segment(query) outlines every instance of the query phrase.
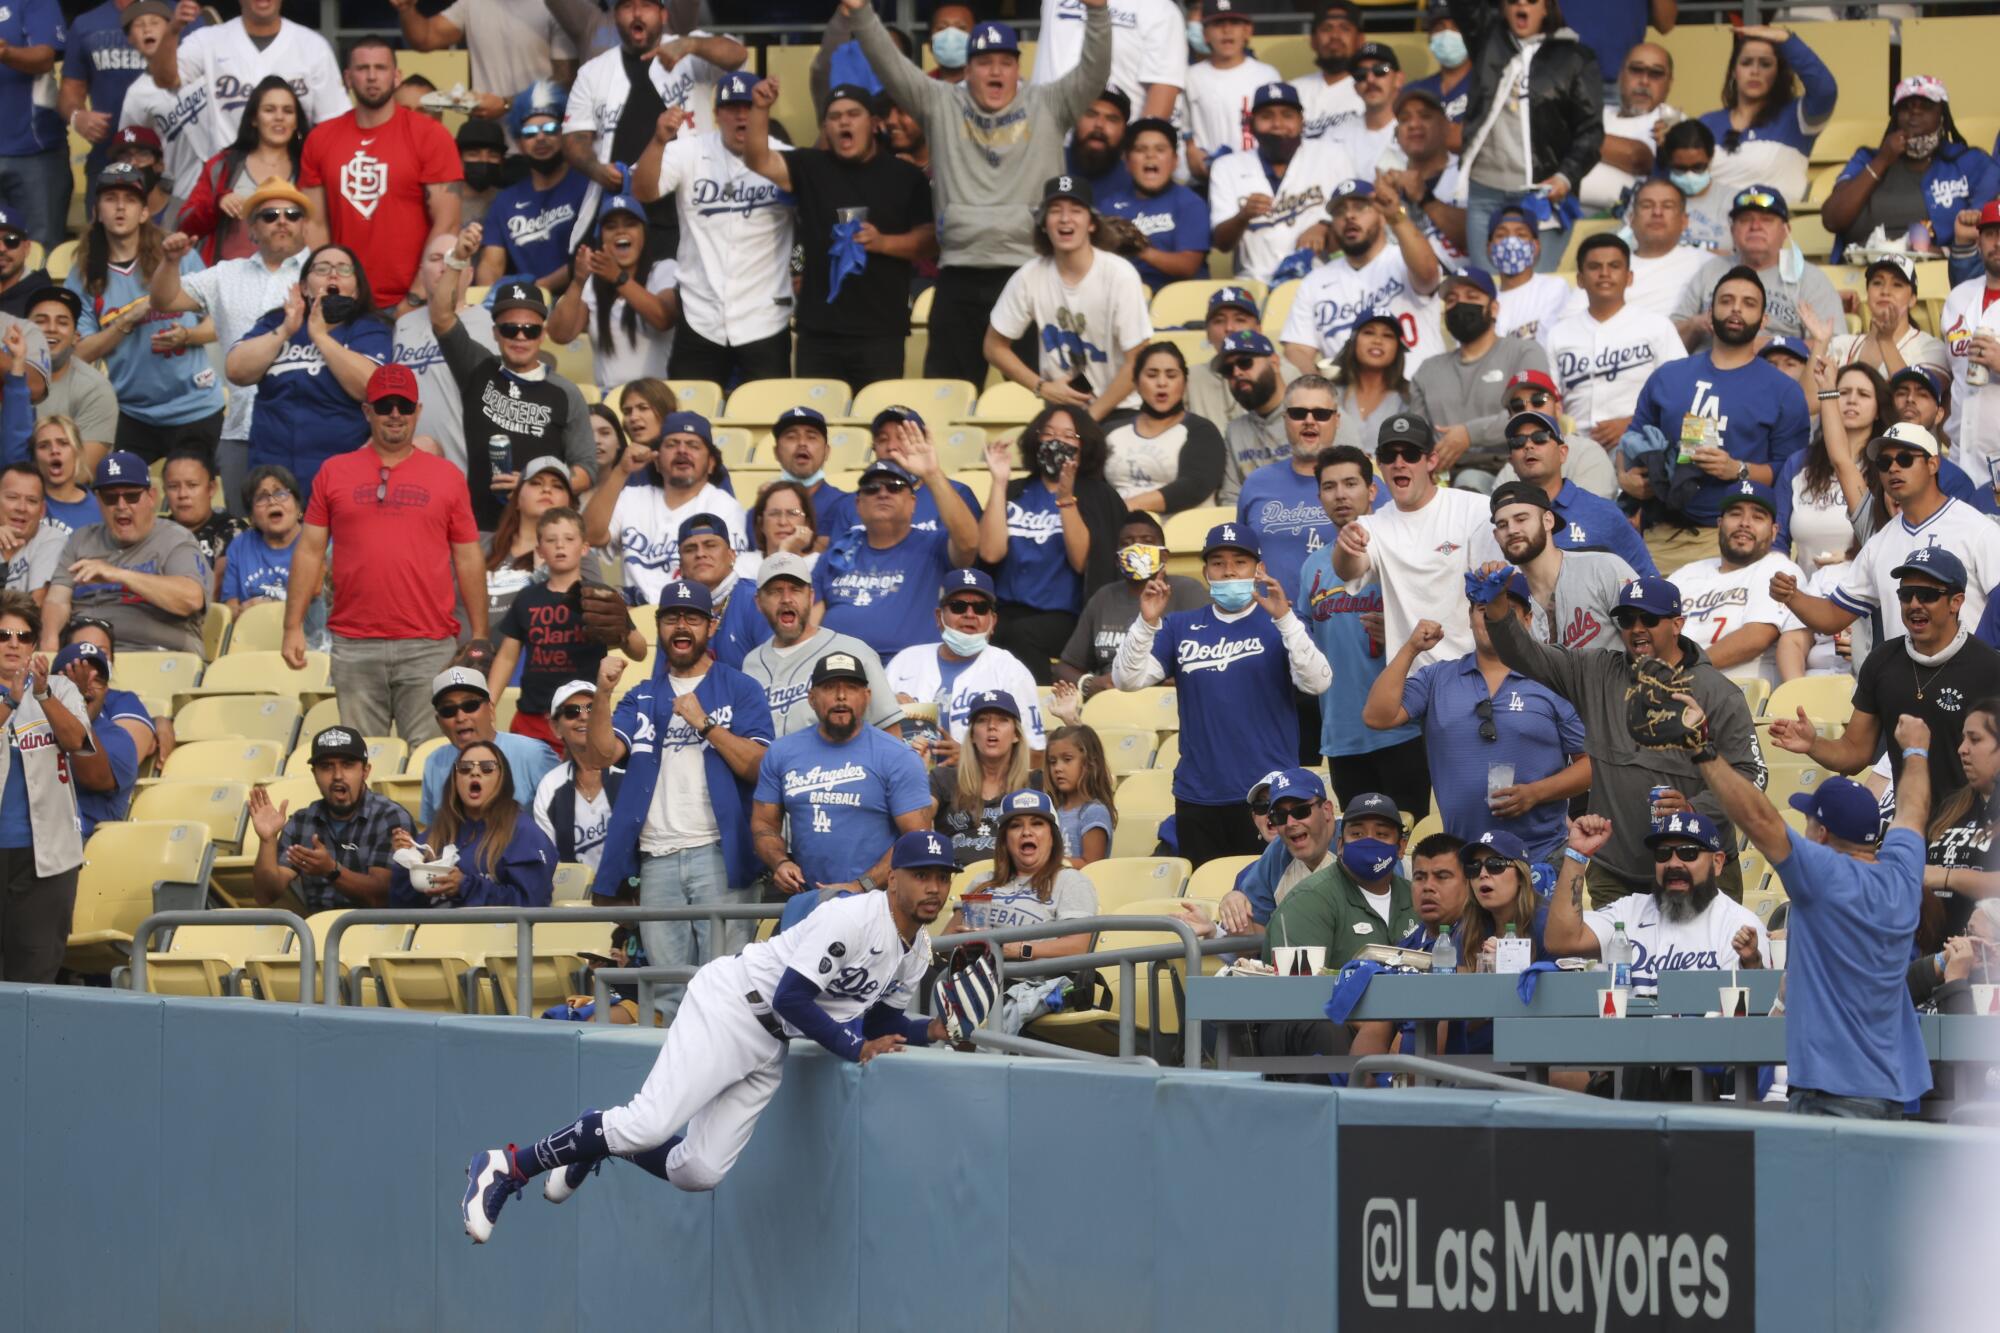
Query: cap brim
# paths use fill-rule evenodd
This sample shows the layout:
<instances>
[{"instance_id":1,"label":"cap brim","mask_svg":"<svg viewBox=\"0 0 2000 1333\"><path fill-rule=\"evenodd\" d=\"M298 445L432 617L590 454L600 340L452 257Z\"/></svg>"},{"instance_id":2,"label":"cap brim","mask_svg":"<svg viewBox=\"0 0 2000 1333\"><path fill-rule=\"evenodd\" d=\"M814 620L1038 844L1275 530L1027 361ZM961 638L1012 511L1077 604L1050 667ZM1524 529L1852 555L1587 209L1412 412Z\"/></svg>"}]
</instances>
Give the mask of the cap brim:
<instances>
[{"instance_id":1,"label":"cap brim","mask_svg":"<svg viewBox=\"0 0 2000 1333\"><path fill-rule=\"evenodd\" d=\"M830 683L842 680L864 684L868 683L866 674L860 671L850 672L843 669L822 673L810 682L814 685Z\"/></svg>"},{"instance_id":2,"label":"cap brim","mask_svg":"<svg viewBox=\"0 0 2000 1333\"><path fill-rule=\"evenodd\" d=\"M1812 794L1801 792L1790 795L1787 802L1790 808L1813 819L1818 819L1814 806L1814 798Z\"/></svg>"},{"instance_id":3,"label":"cap brim","mask_svg":"<svg viewBox=\"0 0 2000 1333\"><path fill-rule=\"evenodd\" d=\"M1237 551L1261 560L1261 552L1248 546L1235 543L1218 543L1204 547L1202 554L1204 560L1211 555L1221 551Z\"/></svg>"}]
</instances>

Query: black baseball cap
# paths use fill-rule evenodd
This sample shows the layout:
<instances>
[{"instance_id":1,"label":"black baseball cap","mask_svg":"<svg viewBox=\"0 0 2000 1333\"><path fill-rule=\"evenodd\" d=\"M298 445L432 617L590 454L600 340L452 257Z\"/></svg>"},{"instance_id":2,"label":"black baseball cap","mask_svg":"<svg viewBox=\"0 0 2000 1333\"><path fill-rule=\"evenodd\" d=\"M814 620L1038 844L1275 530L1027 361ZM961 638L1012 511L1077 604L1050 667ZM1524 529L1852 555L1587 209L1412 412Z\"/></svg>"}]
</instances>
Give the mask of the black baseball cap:
<instances>
[{"instance_id":1,"label":"black baseball cap","mask_svg":"<svg viewBox=\"0 0 2000 1333\"><path fill-rule=\"evenodd\" d=\"M1427 453L1435 449L1435 433L1430 423L1423 417L1413 413L1400 413L1384 422L1378 433L1377 448L1396 443L1405 443L1414 445Z\"/></svg>"},{"instance_id":2,"label":"black baseball cap","mask_svg":"<svg viewBox=\"0 0 2000 1333\"><path fill-rule=\"evenodd\" d=\"M834 652L822 657L815 663L810 679L810 687L837 680L846 680L856 682L864 685L868 684L868 675L859 658L852 654L844 652Z\"/></svg>"},{"instance_id":3,"label":"black baseball cap","mask_svg":"<svg viewBox=\"0 0 2000 1333\"><path fill-rule=\"evenodd\" d=\"M1490 513L1497 514L1501 508L1514 504L1527 504L1546 510L1553 510L1550 498L1542 487L1536 484L1515 479L1495 488L1490 497Z\"/></svg>"}]
</instances>

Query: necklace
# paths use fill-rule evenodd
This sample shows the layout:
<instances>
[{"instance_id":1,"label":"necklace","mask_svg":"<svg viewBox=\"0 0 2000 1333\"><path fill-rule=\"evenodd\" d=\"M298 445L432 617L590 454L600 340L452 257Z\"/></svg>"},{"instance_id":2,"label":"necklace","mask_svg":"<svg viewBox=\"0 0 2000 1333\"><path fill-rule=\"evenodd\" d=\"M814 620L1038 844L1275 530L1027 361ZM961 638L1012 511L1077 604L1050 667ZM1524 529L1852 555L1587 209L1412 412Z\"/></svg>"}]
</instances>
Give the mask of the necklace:
<instances>
[{"instance_id":1,"label":"necklace","mask_svg":"<svg viewBox=\"0 0 2000 1333\"><path fill-rule=\"evenodd\" d=\"M1912 659L1911 666L1917 701L1921 703L1925 700L1925 688L1935 682L1936 678L1945 668L1948 663L1939 664L1932 672L1928 679L1923 678L1918 675L1916 662Z\"/></svg>"}]
</instances>

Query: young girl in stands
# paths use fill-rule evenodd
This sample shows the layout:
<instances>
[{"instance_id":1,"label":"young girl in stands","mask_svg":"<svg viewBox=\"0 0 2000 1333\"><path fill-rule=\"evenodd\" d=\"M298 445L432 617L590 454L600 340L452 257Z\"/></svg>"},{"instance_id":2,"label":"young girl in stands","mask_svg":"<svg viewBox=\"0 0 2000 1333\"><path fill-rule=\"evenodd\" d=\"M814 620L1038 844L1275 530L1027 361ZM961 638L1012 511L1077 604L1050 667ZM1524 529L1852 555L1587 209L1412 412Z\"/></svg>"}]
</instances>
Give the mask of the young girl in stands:
<instances>
[{"instance_id":1,"label":"young girl in stands","mask_svg":"<svg viewBox=\"0 0 2000 1333\"><path fill-rule=\"evenodd\" d=\"M506 756L491 742L474 741L460 750L454 764L453 777L426 837L427 845L440 855L447 845L458 847L458 864L425 890L414 887L408 868L396 863L392 868L390 906L395 907L545 907L551 904L557 858L554 846L512 796L513 780ZM400 827L391 837L397 851L417 844L410 834Z\"/></svg>"},{"instance_id":2,"label":"young girl in stands","mask_svg":"<svg viewBox=\"0 0 2000 1333\"><path fill-rule=\"evenodd\" d=\"M1101 739L1089 725L1063 726L1048 737L1044 763L1070 867L1078 868L1108 856L1115 826L1114 789Z\"/></svg>"}]
</instances>

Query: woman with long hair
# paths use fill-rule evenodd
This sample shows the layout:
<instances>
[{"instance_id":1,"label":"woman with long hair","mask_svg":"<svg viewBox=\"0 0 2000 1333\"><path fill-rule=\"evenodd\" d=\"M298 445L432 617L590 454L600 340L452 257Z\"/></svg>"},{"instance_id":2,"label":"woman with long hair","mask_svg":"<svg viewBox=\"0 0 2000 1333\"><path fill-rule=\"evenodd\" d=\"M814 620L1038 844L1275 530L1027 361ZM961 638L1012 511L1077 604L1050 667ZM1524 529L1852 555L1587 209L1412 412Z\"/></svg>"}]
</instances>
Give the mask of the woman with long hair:
<instances>
[{"instance_id":1,"label":"woman with long hair","mask_svg":"<svg viewBox=\"0 0 2000 1333\"><path fill-rule=\"evenodd\" d=\"M1919 328L1912 313L1917 300L1917 271L1914 261L1904 255L1888 255L1872 261L1865 271L1864 328L1858 333L1840 333L1830 338L1827 350L1837 366L1859 361L1873 367L1887 380L1911 365L1947 368L1950 354L1941 340ZM2000 193L2000 182L1989 194Z\"/></svg>"},{"instance_id":2,"label":"woman with long hair","mask_svg":"<svg viewBox=\"0 0 2000 1333\"><path fill-rule=\"evenodd\" d=\"M1126 513L1124 502L1103 475L1108 451L1102 425L1084 410L1054 406L1043 409L1020 434L1017 457L1030 476L1013 478L1016 452L1003 440L989 441L985 451L992 483L979 524L979 559L994 568L998 618L993 642L1020 658L1038 684L1052 684L1052 660L1061 655L1086 600L1097 588L1117 580L1116 541Z\"/></svg>"},{"instance_id":3,"label":"woman with long hair","mask_svg":"<svg viewBox=\"0 0 2000 1333\"><path fill-rule=\"evenodd\" d=\"M148 176L128 164L114 164L100 173L94 219L80 240L75 263L64 283L82 299L73 357L84 362L101 362L118 397L119 419L114 447L153 462L180 448L194 448L213 458L223 423L223 394L205 353L194 350L215 339L213 320L152 310L149 289L152 271L166 261L161 230L147 215ZM182 274L203 271L203 262L190 251L179 261Z\"/></svg>"},{"instance_id":4,"label":"woman with long hair","mask_svg":"<svg viewBox=\"0 0 2000 1333\"><path fill-rule=\"evenodd\" d=\"M821 543L810 488L796 480L782 478L765 485L760 491L749 513L750 539L755 552L738 555L736 567L740 577L754 579L763 557L782 551L798 554L811 566L816 563Z\"/></svg>"},{"instance_id":5,"label":"woman with long hair","mask_svg":"<svg viewBox=\"0 0 2000 1333\"><path fill-rule=\"evenodd\" d=\"M1030 770L1031 749L1012 696L1004 692L989 692L968 719L966 736L956 763L939 765L931 774L931 793L935 802L934 827L952 838L955 862L962 868L994 854L995 834L1001 803L1007 793L1030 787L1042 789L1042 773Z\"/></svg>"},{"instance_id":6,"label":"woman with long hair","mask_svg":"<svg viewBox=\"0 0 2000 1333\"><path fill-rule=\"evenodd\" d=\"M493 742L473 741L459 750L453 762L452 775L425 839L434 859L443 856L447 847L457 848L457 864L418 888L409 868L399 863L392 865L390 900L391 907L545 907L551 904L556 856L552 843L513 796L513 780L507 756ZM419 845L408 831L398 828L392 833L392 844L397 851Z\"/></svg>"},{"instance_id":7,"label":"woman with long hair","mask_svg":"<svg viewBox=\"0 0 2000 1333\"><path fill-rule=\"evenodd\" d=\"M1803 40L1783 27L1751 24L1738 29L1721 93L1722 107L1698 117L1716 139L1717 149L1711 168L1712 187L1725 199L1748 185L1763 184L1777 189L1794 206L1805 198L1808 186L1807 167L1818 135L1832 117L1839 91L1833 74Z\"/></svg>"},{"instance_id":8,"label":"woman with long hair","mask_svg":"<svg viewBox=\"0 0 2000 1333\"><path fill-rule=\"evenodd\" d=\"M205 163L176 223L177 229L201 241L201 257L207 265L256 253L256 246L248 234L246 205L259 186L272 178L295 183L307 128L297 95L284 76L267 75L253 89L241 115L236 140Z\"/></svg>"},{"instance_id":9,"label":"woman with long hair","mask_svg":"<svg viewBox=\"0 0 2000 1333\"><path fill-rule=\"evenodd\" d=\"M1487 835L1487 840L1470 842L1461 849L1460 858L1471 892L1457 932L1461 966L1468 970L1493 971L1498 940L1510 934L1528 941L1539 958L1548 904L1535 890L1531 868L1523 845L1510 834L1497 831Z\"/></svg>"},{"instance_id":10,"label":"woman with long hair","mask_svg":"<svg viewBox=\"0 0 2000 1333\"><path fill-rule=\"evenodd\" d=\"M1943 82L1916 72L1902 79L1892 92L1889 119L1878 148L1858 147L1822 204L1822 221L1837 237L1833 258L1837 261L1845 245L1865 242L1876 229L1897 240L1913 235L1922 243L1911 248L1935 254L1951 252L1957 211L1962 204L1990 199L2000 192L2000 168L1986 151L1969 144L1956 124ZM1950 279L1955 284L1982 274L1977 253L1950 257Z\"/></svg>"},{"instance_id":11,"label":"woman with long hair","mask_svg":"<svg viewBox=\"0 0 2000 1333\"><path fill-rule=\"evenodd\" d=\"M327 244L308 253L301 282L293 287L282 306L261 317L229 352L225 366L232 385L257 386L257 407L251 423L249 466L273 464L288 467L308 496L320 465L335 454L350 451L370 433L360 404L371 374L393 356L392 328L377 310L367 275L353 250Z\"/></svg>"},{"instance_id":12,"label":"woman with long hair","mask_svg":"<svg viewBox=\"0 0 2000 1333\"><path fill-rule=\"evenodd\" d=\"M1919 926L1919 948L1935 953L1948 938L1965 934L1974 906L1981 900L2000 898L2000 863L1994 855L1995 820L2000 811L1994 804L1995 785L2000 779L2000 694L1974 702L1965 714L1957 756L1968 784L1937 802L1929 825L1924 907Z\"/></svg>"},{"instance_id":13,"label":"woman with long hair","mask_svg":"<svg viewBox=\"0 0 2000 1333\"><path fill-rule=\"evenodd\" d=\"M1829 352L1814 358L1813 379L1820 393L1833 392L1839 396L1817 400L1819 427L1806 448L1792 454L1778 472L1774 486L1778 506L1775 550L1791 552L1793 560L1809 574L1818 567L1845 560L1856 535L1855 515L1872 502L1863 454L1868 441L1888 429L1890 396L1880 373L1865 363L1840 364Z\"/></svg>"},{"instance_id":14,"label":"woman with long hair","mask_svg":"<svg viewBox=\"0 0 2000 1333\"><path fill-rule=\"evenodd\" d=\"M627 444L625 431L619 416L609 405L600 402L591 404L589 408L599 476L603 474L623 457Z\"/></svg>"},{"instance_id":15,"label":"woman with long hair","mask_svg":"<svg viewBox=\"0 0 2000 1333\"><path fill-rule=\"evenodd\" d=\"M101 520L101 513L85 482L93 475L96 460L90 459L74 418L59 414L40 419L30 438L33 461L43 481L45 517L74 532Z\"/></svg>"},{"instance_id":16,"label":"woman with long hair","mask_svg":"<svg viewBox=\"0 0 2000 1333\"><path fill-rule=\"evenodd\" d=\"M676 262L673 257L653 258L647 220L614 199L600 216L594 244L580 246L571 265L572 278L548 315L548 336L558 344L567 343L587 330L591 334L596 384L604 391L637 379L666 377L679 305Z\"/></svg>"},{"instance_id":17,"label":"woman with long hair","mask_svg":"<svg viewBox=\"0 0 2000 1333\"><path fill-rule=\"evenodd\" d=\"M1410 388L1406 372L1406 354L1396 317L1386 312L1374 312L1362 319L1336 357L1332 378L1339 384L1340 414L1334 445L1348 444L1372 454L1382 421L1405 410Z\"/></svg>"},{"instance_id":18,"label":"woman with long hair","mask_svg":"<svg viewBox=\"0 0 2000 1333\"><path fill-rule=\"evenodd\" d=\"M1135 367L1139 414L1108 433L1105 475L1129 510L1170 514L1207 503L1221 484L1226 449L1219 425L1188 411L1189 367L1179 346L1161 340L1141 349Z\"/></svg>"}]
</instances>

